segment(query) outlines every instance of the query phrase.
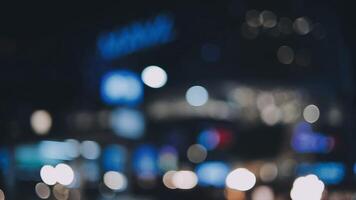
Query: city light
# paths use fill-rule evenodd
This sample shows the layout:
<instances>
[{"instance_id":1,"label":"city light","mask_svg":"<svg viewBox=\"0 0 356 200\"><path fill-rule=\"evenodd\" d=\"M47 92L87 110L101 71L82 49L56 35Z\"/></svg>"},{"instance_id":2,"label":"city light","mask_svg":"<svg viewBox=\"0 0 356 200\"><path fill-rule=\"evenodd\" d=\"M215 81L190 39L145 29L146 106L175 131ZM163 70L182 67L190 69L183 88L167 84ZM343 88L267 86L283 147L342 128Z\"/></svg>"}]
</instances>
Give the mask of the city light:
<instances>
[{"instance_id":1,"label":"city light","mask_svg":"<svg viewBox=\"0 0 356 200\"><path fill-rule=\"evenodd\" d=\"M57 176L55 168L49 165L46 165L42 167L40 171L40 176L43 182L47 184L48 185L54 185L57 181Z\"/></svg>"},{"instance_id":2,"label":"city light","mask_svg":"<svg viewBox=\"0 0 356 200\"><path fill-rule=\"evenodd\" d=\"M105 173L103 179L104 184L109 188L116 191L122 191L126 189L127 187L127 179L125 175L119 172L113 171L109 171Z\"/></svg>"},{"instance_id":3,"label":"city light","mask_svg":"<svg viewBox=\"0 0 356 200\"><path fill-rule=\"evenodd\" d=\"M207 103L209 96L208 92L204 87L200 86L193 86L189 88L186 93L186 99L188 103L192 106L199 107L197 106L202 106Z\"/></svg>"},{"instance_id":4,"label":"city light","mask_svg":"<svg viewBox=\"0 0 356 200\"><path fill-rule=\"evenodd\" d=\"M313 200L320 200L322 197L323 192L325 187L323 182L319 180L317 176L313 175L306 175L308 176L303 176L298 178L294 181L293 186L290 193L290 197L294 200L306 200L304 199Z\"/></svg>"},{"instance_id":5,"label":"city light","mask_svg":"<svg viewBox=\"0 0 356 200\"><path fill-rule=\"evenodd\" d=\"M163 178L163 182L166 187L170 189L176 189L176 187L173 183L173 177L176 172L177 171L168 171L164 174Z\"/></svg>"},{"instance_id":6,"label":"city light","mask_svg":"<svg viewBox=\"0 0 356 200\"><path fill-rule=\"evenodd\" d=\"M141 76L142 81L148 86L152 88L160 88L162 87L166 84L167 80L167 75L165 71L161 68L157 66L148 66L142 71Z\"/></svg>"},{"instance_id":7,"label":"city light","mask_svg":"<svg viewBox=\"0 0 356 200\"><path fill-rule=\"evenodd\" d=\"M226 163L222 162L214 161L210 161L212 162L205 162L197 166L196 170L195 170L199 180L198 184L204 186L213 186L221 188L225 186L225 180L230 170Z\"/></svg>"},{"instance_id":8,"label":"city light","mask_svg":"<svg viewBox=\"0 0 356 200\"><path fill-rule=\"evenodd\" d=\"M319 108L315 105L309 105L305 107L303 112L303 116L306 122L307 121L309 123L314 123L319 119L320 113Z\"/></svg>"},{"instance_id":9,"label":"city light","mask_svg":"<svg viewBox=\"0 0 356 200\"><path fill-rule=\"evenodd\" d=\"M243 168L239 168L232 171L228 174L225 182L227 187L229 187L229 188L241 191L245 191L249 190L254 186L256 182L256 178L254 174L250 171L247 169Z\"/></svg>"},{"instance_id":10,"label":"city light","mask_svg":"<svg viewBox=\"0 0 356 200\"><path fill-rule=\"evenodd\" d=\"M92 160L98 159L99 155L100 157L101 150L100 146L97 142L93 141L85 140L87 141L83 141L80 146L80 151L82 156L87 159Z\"/></svg>"},{"instance_id":11,"label":"city light","mask_svg":"<svg viewBox=\"0 0 356 200\"><path fill-rule=\"evenodd\" d=\"M143 85L139 76L135 73L131 71L125 70L117 70L115 71L111 71L104 75L101 82L101 86L100 90L102 99L106 104L111 105L137 105L142 101L143 97Z\"/></svg>"},{"instance_id":12,"label":"city light","mask_svg":"<svg viewBox=\"0 0 356 200\"><path fill-rule=\"evenodd\" d=\"M49 198L51 193L50 189L46 184L42 183L37 183L35 187L35 191L37 195L40 199L47 199ZM1 200L1 196L0 198Z\"/></svg>"},{"instance_id":13,"label":"city light","mask_svg":"<svg viewBox=\"0 0 356 200\"><path fill-rule=\"evenodd\" d=\"M124 138L131 139L137 139L141 138L144 134L145 130L145 119L143 115L140 111L132 109L126 108L118 108L111 113L110 122L111 127L116 135L117 135Z\"/></svg>"},{"instance_id":14,"label":"city light","mask_svg":"<svg viewBox=\"0 0 356 200\"><path fill-rule=\"evenodd\" d=\"M186 190L194 188L197 184L198 183L198 179L197 175L194 172L190 171L184 170L183 171L179 171L173 174L172 180L173 184L176 188Z\"/></svg>"},{"instance_id":15,"label":"city light","mask_svg":"<svg viewBox=\"0 0 356 200\"><path fill-rule=\"evenodd\" d=\"M190 146L187 151L187 156L190 161L194 163L198 163L202 162L206 159L207 155L207 151L205 147L199 144L194 144Z\"/></svg>"},{"instance_id":16,"label":"city light","mask_svg":"<svg viewBox=\"0 0 356 200\"><path fill-rule=\"evenodd\" d=\"M120 29L105 33L103 33L99 36L97 44L101 57L107 60L117 59L140 50L158 45L167 43L174 39L174 34L174 29L173 31L174 22L169 16L161 14L152 19L145 22L135 22Z\"/></svg>"},{"instance_id":17,"label":"city light","mask_svg":"<svg viewBox=\"0 0 356 200\"><path fill-rule=\"evenodd\" d=\"M47 111L43 110L37 110L31 115L31 119L30 120L32 128L36 134L40 135L44 135L48 133L52 125L52 120L51 116Z\"/></svg>"}]
</instances>

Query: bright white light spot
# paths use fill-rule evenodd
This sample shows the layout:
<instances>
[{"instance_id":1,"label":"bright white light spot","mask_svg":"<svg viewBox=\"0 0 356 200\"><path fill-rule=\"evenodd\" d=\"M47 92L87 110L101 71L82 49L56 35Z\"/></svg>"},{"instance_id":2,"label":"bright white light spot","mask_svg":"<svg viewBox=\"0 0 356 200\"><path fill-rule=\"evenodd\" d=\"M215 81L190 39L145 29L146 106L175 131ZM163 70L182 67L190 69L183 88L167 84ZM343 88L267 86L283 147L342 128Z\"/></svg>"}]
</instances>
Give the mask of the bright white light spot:
<instances>
[{"instance_id":1,"label":"bright white light spot","mask_svg":"<svg viewBox=\"0 0 356 200\"><path fill-rule=\"evenodd\" d=\"M194 188L197 184L198 182L198 178L196 174L194 172L190 171L179 171L175 173L174 172L172 179L173 184L176 188L181 189L190 189Z\"/></svg>"},{"instance_id":2,"label":"bright white light spot","mask_svg":"<svg viewBox=\"0 0 356 200\"><path fill-rule=\"evenodd\" d=\"M199 144L194 144L189 147L187 152L187 156L190 161L194 163L198 163L202 162L206 159L207 155L207 151L205 147Z\"/></svg>"},{"instance_id":3,"label":"bright white light spot","mask_svg":"<svg viewBox=\"0 0 356 200\"><path fill-rule=\"evenodd\" d=\"M161 68L157 66L147 66L142 72L141 77L143 82L148 86L152 88L159 88L163 87L166 83L167 81L167 75L165 71Z\"/></svg>"},{"instance_id":4,"label":"bright white light spot","mask_svg":"<svg viewBox=\"0 0 356 200\"><path fill-rule=\"evenodd\" d=\"M227 186L229 188L241 191L245 191L249 190L254 186L256 182L256 178L255 176L252 172L247 169L243 168L238 168L229 173L227 177L225 182Z\"/></svg>"},{"instance_id":5,"label":"bright white light spot","mask_svg":"<svg viewBox=\"0 0 356 200\"><path fill-rule=\"evenodd\" d=\"M122 191L126 189L127 185L127 179L125 175L121 173L113 171L109 171L104 174L103 180L105 185L109 188L113 190L120 191Z\"/></svg>"},{"instance_id":6,"label":"bright white light spot","mask_svg":"<svg viewBox=\"0 0 356 200\"><path fill-rule=\"evenodd\" d=\"M42 199L48 199L50 195L51 192L49 187L46 184L42 183L37 183L35 187L35 191L38 197Z\"/></svg>"},{"instance_id":7,"label":"bright white light spot","mask_svg":"<svg viewBox=\"0 0 356 200\"><path fill-rule=\"evenodd\" d=\"M56 172L55 168L49 165L45 165L41 168L40 172L40 176L43 182L47 184L48 185L54 185L56 182L57 181Z\"/></svg>"},{"instance_id":8,"label":"bright white light spot","mask_svg":"<svg viewBox=\"0 0 356 200\"><path fill-rule=\"evenodd\" d=\"M50 115L47 111L43 110L37 110L39 111L35 111L31 116L30 122L32 127L32 128L36 134L40 135L44 135L47 134L50 129L52 125L52 119Z\"/></svg>"},{"instance_id":9,"label":"bright white light spot","mask_svg":"<svg viewBox=\"0 0 356 200\"><path fill-rule=\"evenodd\" d=\"M276 179L278 174L278 169L276 165L277 164L271 163L267 163L263 165L262 166L260 169L260 177L262 181L266 182L270 182Z\"/></svg>"},{"instance_id":10,"label":"bright white light spot","mask_svg":"<svg viewBox=\"0 0 356 200\"><path fill-rule=\"evenodd\" d=\"M163 183L167 188L172 189L176 189L175 185L173 183L173 175L177 172L175 171L169 171L165 173L163 177Z\"/></svg>"},{"instance_id":11,"label":"bright white light spot","mask_svg":"<svg viewBox=\"0 0 356 200\"><path fill-rule=\"evenodd\" d=\"M81 144L80 149L82 156L87 159L93 160L97 159L100 155L101 149L100 151L100 147L98 143L94 141L83 141Z\"/></svg>"},{"instance_id":12,"label":"bright white light spot","mask_svg":"<svg viewBox=\"0 0 356 200\"><path fill-rule=\"evenodd\" d=\"M66 164L62 163L60 164L59 164L55 167L56 175L57 182L63 185L70 185L74 180L74 172L70 166Z\"/></svg>"},{"instance_id":13,"label":"bright white light spot","mask_svg":"<svg viewBox=\"0 0 356 200\"><path fill-rule=\"evenodd\" d=\"M193 86L188 89L186 93L186 99L188 103L192 106L201 106L207 103L209 97L208 92L204 87L200 86Z\"/></svg>"},{"instance_id":14,"label":"bright white light spot","mask_svg":"<svg viewBox=\"0 0 356 200\"><path fill-rule=\"evenodd\" d=\"M306 121L310 123L314 123L319 119L320 113L319 108L315 105L309 105L306 107L305 108L303 112L303 116L305 120Z\"/></svg>"},{"instance_id":15,"label":"bright white light spot","mask_svg":"<svg viewBox=\"0 0 356 200\"><path fill-rule=\"evenodd\" d=\"M274 198L274 194L273 190L270 187L266 186L260 186L258 187L253 191L252 196L252 200L272 200L276 199Z\"/></svg>"},{"instance_id":16,"label":"bright white light spot","mask_svg":"<svg viewBox=\"0 0 356 200\"><path fill-rule=\"evenodd\" d=\"M298 178L294 181L292 189L290 193L290 197L294 200L306 200L304 199L313 200L320 200L325 187L323 181L319 180L317 176L313 175L306 175L308 176L303 176Z\"/></svg>"}]
</instances>

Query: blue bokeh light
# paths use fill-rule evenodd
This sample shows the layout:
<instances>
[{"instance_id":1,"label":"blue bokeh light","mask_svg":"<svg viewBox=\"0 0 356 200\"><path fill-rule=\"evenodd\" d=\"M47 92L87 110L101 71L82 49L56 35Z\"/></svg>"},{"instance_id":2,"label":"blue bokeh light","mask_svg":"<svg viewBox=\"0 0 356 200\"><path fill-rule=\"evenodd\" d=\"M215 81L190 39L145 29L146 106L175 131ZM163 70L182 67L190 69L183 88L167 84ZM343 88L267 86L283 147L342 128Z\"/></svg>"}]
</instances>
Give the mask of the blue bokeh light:
<instances>
[{"instance_id":1,"label":"blue bokeh light","mask_svg":"<svg viewBox=\"0 0 356 200\"><path fill-rule=\"evenodd\" d=\"M199 180L199 185L204 186L213 186L221 188L224 187L225 183L226 176L228 175L230 169L226 163L222 162L215 161L213 162L206 162L201 164L197 166L196 170L195 170Z\"/></svg>"},{"instance_id":2,"label":"blue bokeh light","mask_svg":"<svg viewBox=\"0 0 356 200\"><path fill-rule=\"evenodd\" d=\"M157 15L154 19L144 22L136 22L121 29L115 30L110 32L104 33L99 36L97 44L101 57L107 60L117 59L121 57L138 51L142 49L148 48L157 45L164 44L170 41L174 38L174 33L173 28L174 24L172 19L166 15Z\"/></svg>"},{"instance_id":3,"label":"blue bokeh light","mask_svg":"<svg viewBox=\"0 0 356 200\"><path fill-rule=\"evenodd\" d=\"M198 137L198 143L206 148L206 149L211 150L215 149L218 146L219 142L219 136L218 132L214 129L206 129L201 132Z\"/></svg>"},{"instance_id":4,"label":"blue bokeh light","mask_svg":"<svg viewBox=\"0 0 356 200\"><path fill-rule=\"evenodd\" d=\"M111 126L115 134L121 137L131 139L137 139L141 138L144 134L145 130L145 119L143 115L140 111L135 110L126 108L121 108L114 110L111 114L111 118L110 120Z\"/></svg>"},{"instance_id":5,"label":"blue bokeh light","mask_svg":"<svg viewBox=\"0 0 356 200\"><path fill-rule=\"evenodd\" d=\"M344 179L345 178L346 168L344 164L336 162L327 162L323 163L317 163L313 164L305 163L300 164L297 168L297 173L299 176L303 176L309 174L314 174L318 176L325 184L337 184L341 183Z\"/></svg>"},{"instance_id":6,"label":"blue bokeh light","mask_svg":"<svg viewBox=\"0 0 356 200\"><path fill-rule=\"evenodd\" d=\"M112 71L104 75L102 79L101 86L101 95L102 99L106 104L111 105L130 105L128 106L136 105L141 102L142 102L143 98L143 93L144 88L140 78L136 73L126 70L115 70L117 71Z\"/></svg>"},{"instance_id":7,"label":"blue bokeh light","mask_svg":"<svg viewBox=\"0 0 356 200\"><path fill-rule=\"evenodd\" d=\"M326 136L323 134L312 131L312 129L310 125L305 122L302 122L298 124L294 130L294 133L292 138L291 145L294 150L295 151L299 153L327 153L331 151L333 149L334 145L334 139L331 137Z\"/></svg>"},{"instance_id":8,"label":"blue bokeh light","mask_svg":"<svg viewBox=\"0 0 356 200\"><path fill-rule=\"evenodd\" d=\"M122 172L124 170L125 162L127 158L127 152L125 148L123 146L114 144L112 145L110 145L105 148L103 154L103 167L105 171L120 171Z\"/></svg>"},{"instance_id":9,"label":"blue bokeh light","mask_svg":"<svg viewBox=\"0 0 356 200\"><path fill-rule=\"evenodd\" d=\"M154 146L150 145L141 145L134 151L133 156L133 167L135 174L139 177L144 179L147 178L151 178L156 176L159 170L158 169L157 158L158 160L158 155L157 151Z\"/></svg>"}]
</instances>

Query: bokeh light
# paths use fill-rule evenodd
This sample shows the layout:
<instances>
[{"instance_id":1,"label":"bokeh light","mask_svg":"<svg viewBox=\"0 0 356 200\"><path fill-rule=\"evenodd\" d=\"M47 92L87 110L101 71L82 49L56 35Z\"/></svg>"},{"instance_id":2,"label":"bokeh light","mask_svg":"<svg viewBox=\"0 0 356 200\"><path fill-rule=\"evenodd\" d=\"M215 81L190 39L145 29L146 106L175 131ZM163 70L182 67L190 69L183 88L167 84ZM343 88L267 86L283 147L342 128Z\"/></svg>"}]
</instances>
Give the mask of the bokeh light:
<instances>
[{"instance_id":1,"label":"bokeh light","mask_svg":"<svg viewBox=\"0 0 356 200\"><path fill-rule=\"evenodd\" d=\"M93 141L86 140L81 143L80 148L81 155L85 158L90 160L94 160L98 158L100 156L101 150L100 146L97 142Z\"/></svg>"},{"instance_id":2,"label":"bokeh light","mask_svg":"<svg viewBox=\"0 0 356 200\"><path fill-rule=\"evenodd\" d=\"M277 177L278 173L278 169L276 164L272 163L266 163L261 166L259 174L260 175L260 179L264 182L270 182L274 181Z\"/></svg>"},{"instance_id":3,"label":"bokeh light","mask_svg":"<svg viewBox=\"0 0 356 200\"><path fill-rule=\"evenodd\" d=\"M257 27L261 26L262 22L260 16L260 12L256 10L250 10L246 12L245 19L248 26L253 27Z\"/></svg>"},{"instance_id":4,"label":"bokeh light","mask_svg":"<svg viewBox=\"0 0 356 200\"><path fill-rule=\"evenodd\" d=\"M156 149L153 145L149 145L145 144L140 146L134 151L133 156L133 165L134 171L138 178L144 181L145 180L150 180L154 179L158 172L158 154Z\"/></svg>"},{"instance_id":5,"label":"bokeh light","mask_svg":"<svg viewBox=\"0 0 356 200\"><path fill-rule=\"evenodd\" d=\"M206 159L207 155L207 151L205 147L199 144L194 144L190 146L187 151L187 156L190 161L194 163L198 163L202 162Z\"/></svg>"},{"instance_id":6,"label":"bokeh light","mask_svg":"<svg viewBox=\"0 0 356 200\"><path fill-rule=\"evenodd\" d=\"M167 80L167 75L165 71L161 68L157 66L148 66L142 71L141 76L143 82L148 86L152 88L160 88L164 86L166 84Z\"/></svg>"},{"instance_id":7,"label":"bokeh light","mask_svg":"<svg viewBox=\"0 0 356 200\"><path fill-rule=\"evenodd\" d=\"M313 200L320 200L322 197L323 192L325 187L323 182L319 180L317 176L313 175L308 175L306 176L298 177L294 182L290 194L291 199L294 200L306 200L304 199Z\"/></svg>"},{"instance_id":8,"label":"bokeh light","mask_svg":"<svg viewBox=\"0 0 356 200\"><path fill-rule=\"evenodd\" d=\"M30 121L32 128L36 134L40 135L44 135L48 133L52 125L52 120L51 116L48 111L42 110L38 110L33 113L32 113Z\"/></svg>"},{"instance_id":9,"label":"bokeh light","mask_svg":"<svg viewBox=\"0 0 356 200\"><path fill-rule=\"evenodd\" d=\"M276 15L272 12L267 10L264 11L260 13L260 18L262 22L262 25L266 28L272 28L276 26L277 24L277 19Z\"/></svg>"},{"instance_id":10,"label":"bokeh light","mask_svg":"<svg viewBox=\"0 0 356 200\"><path fill-rule=\"evenodd\" d=\"M106 104L113 105L121 105L119 104L128 105L135 105L141 102L143 97L143 86L141 80L138 75L133 72L124 70L113 71L108 73L104 75L101 85L101 95L102 99Z\"/></svg>"},{"instance_id":11,"label":"bokeh light","mask_svg":"<svg viewBox=\"0 0 356 200\"><path fill-rule=\"evenodd\" d=\"M304 120L308 122L309 123L314 123L319 119L320 113L319 108L315 105L309 105L305 107L303 113Z\"/></svg>"},{"instance_id":12,"label":"bokeh light","mask_svg":"<svg viewBox=\"0 0 356 200\"><path fill-rule=\"evenodd\" d=\"M264 123L270 126L276 125L281 120L282 116L281 110L276 106L272 104L272 105L267 106L262 110L261 114L261 118Z\"/></svg>"},{"instance_id":13,"label":"bokeh light","mask_svg":"<svg viewBox=\"0 0 356 200\"><path fill-rule=\"evenodd\" d=\"M277 57L280 63L285 64L290 64L292 63L294 59L294 54L295 56L293 49L291 47L287 46L282 46L278 49L277 53Z\"/></svg>"},{"instance_id":14,"label":"bokeh light","mask_svg":"<svg viewBox=\"0 0 356 200\"><path fill-rule=\"evenodd\" d=\"M121 137L131 139L137 139L143 136L145 129L145 119L143 115L140 111L132 109L124 108L121 108L114 110L111 115L110 123L113 130L115 134Z\"/></svg>"},{"instance_id":15,"label":"bokeh light","mask_svg":"<svg viewBox=\"0 0 356 200\"><path fill-rule=\"evenodd\" d=\"M55 169L56 177L56 181L61 184L67 186L65 185L70 185L74 180L74 172L72 168L68 165L63 163L59 163L61 164L56 165Z\"/></svg>"},{"instance_id":16,"label":"bokeh light","mask_svg":"<svg viewBox=\"0 0 356 200\"><path fill-rule=\"evenodd\" d=\"M163 176L163 183L167 188L172 189L176 189L175 185L173 183L173 175L177 172L175 171L171 170L173 171L167 171Z\"/></svg>"},{"instance_id":17,"label":"bokeh light","mask_svg":"<svg viewBox=\"0 0 356 200\"><path fill-rule=\"evenodd\" d=\"M249 190L254 186L256 182L256 178L254 174L252 172L245 168L239 168L230 172L227 177L225 182L227 187L229 187L229 188L241 191L245 191Z\"/></svg>"},{"instance_id":18,"label":"bokeh light","mask_svg":"<svg viewBox=\"0 0 356 200\"><path fill-rule=\"evenodd\" d=\"M173 184L176 188L185 190L194 188L197 184L198 182L198 178L196 174L194 172L186 170L181 170L183 171L179 171L173 174L172 180Z\"/></svg>"},{"instance_id":19,"label":"bokeh light","mask_svg":"<svg viewBox=\"0 0 356 200\"><path fill-rule=\"evenodd\" d=\"M222 162L215 161L213 162L205 162L197 166L196 170L195 170L198 177L199 182L199 185L206 186L213 186L221 188L224 187L225 183L226 176L228 175L230 169L229 168L226 163Z\"/></svg>"},{"instance_id":20,"label":"bokeh light","mask_svg":"<svg viewBox=\"0 0 356 200\"><path fill-rule=\"evenodd\" d=\"M56 172L55 168L49 165L45 165L41 168L40 172L40 176L43 182L47 184L48 185L54 185L57 181Z\"/></svg>"},{"instance_id":21,"label":"bokeh light","mask_svg":"<svg viewBox=\"0 0 356 200\"><path fill-rule=\"evenodd\" d=\"M220 141L220 139L218 131L215 129L205 129L199 134L197 139L199 144L205 147L206 149L211 150L215 149L218 145Z\"/></svg>"},{"instance_id":22,"label":"bokeh light","mask_svg":"<svg viewBox=\"0 0 356 200\"><path fill-rule=\"evenodd\" d=\"M60 184L57 184L52 188L54 197L58 200L67 200L69 197L70 190L64 186Z\"/></svg>"},{"instance_id":23,"label":"bokeh light","mask_svg":"<svg viewBox=\"0 0 356 200\"><path fill-rule=\"evenodd\" d=\"M116 191L122 191L126 189L127 187L127 179L125 175L119 172L113 171L109 171L105 173L103 179L104 184L109 188Z\"/></svg>"},{"instance_id":24,"label":"bokeh light","mask_svg":"<svg viewBox=\"0 0 356 200\"><path fill-rule=\"evenodd\" d=\"M275 199L273 190L268 186L257 186L253 191L251 196L252 198L252 200L273 200Z\"/></svg>"},{"instance_id":25,"label":"bokeh light","mask_svg":"<svg viewBox=\"0 0 356 200\"><path fill-rule=\"evenodd\" d=\"M179 159L178 157L178 153L175 147L171 146L165 146L161 148L159 152L159 156L158 160L159 164L158 164L161 171L166 172L166 171L175 170L178 168L178 163Z\"/></svg>"},{"instance_id":26,"label":"bokeh light","mask_svg":"<svg viewBox=\"0 0 356 200\"><path fill-rule=\"evenodd\" d=\"M50 197L51 191L50 189L46 184L42 183L37 183L35 187L35 191L37 195L40 199L48 199Z\"/></svg>"},{"instance_id":27,"label":"bokeh light","mask_svg":"<svg viewBox=\"0 0 356 200\"><path fill-rule=\"evenodd\" d=\"M209 96L208 92L204 87L200 86L193 86L189 88L186 93L186 99L188 103L192 106L201 106L207 103Z\"/></svg>"},{"instance_id":28,"label":"bokeh light","mask_svg":"<svg viewBox=\"0 0 356 200\"><path fill-rule=\"evenodd\" d=\"M296 19L293 24L293 27L296 32L301 35L305 35L309 33L312 29L312 26L310 20L305 17L300 17Z\"/></svg>"},{"instance_id":29,"label":"bokeh light","mask_svg":"<svg viewBox=\"0 0 356 200\"><path fill-rule=\"evenodd\" d=\"M0 189L0 200L5 200L5 192L4 194L3 190Z\"/></svg>"},{"instance_id":30,"label":"bokeh light","mask_svg":"<svg viewBox=\"0 0 356 200\"><path fill-rule=\"evenodd\" d=\"M113 144L111 145L109 145L104 149L103 154L103 159L102 157L103 164L103 168L107 171L123 171L124 169L125 164L127 160L127 151L124 146Z\"/></svg>"}]
</instances>

